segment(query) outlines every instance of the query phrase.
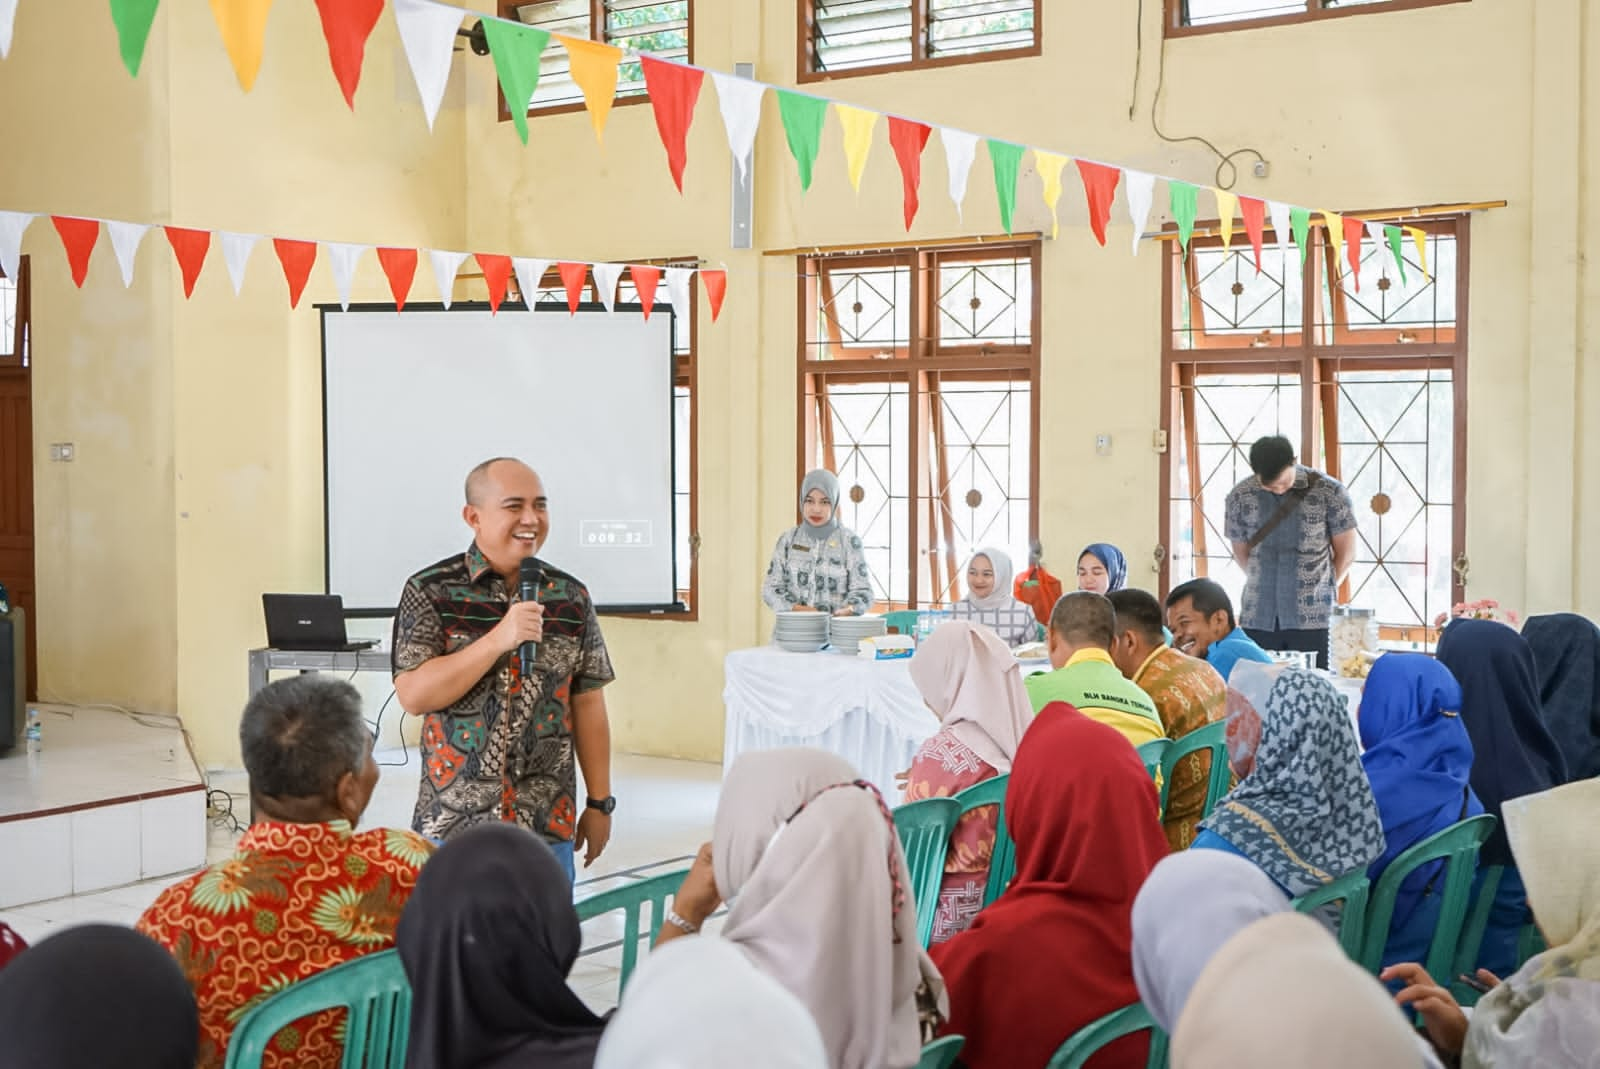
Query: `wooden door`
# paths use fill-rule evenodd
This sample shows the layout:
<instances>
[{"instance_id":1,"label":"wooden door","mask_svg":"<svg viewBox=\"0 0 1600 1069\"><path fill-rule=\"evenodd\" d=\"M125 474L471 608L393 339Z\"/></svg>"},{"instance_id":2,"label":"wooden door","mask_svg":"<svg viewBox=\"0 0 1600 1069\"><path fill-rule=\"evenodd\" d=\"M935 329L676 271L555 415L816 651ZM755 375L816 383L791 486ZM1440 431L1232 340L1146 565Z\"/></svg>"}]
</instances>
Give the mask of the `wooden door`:
<instances>
[{"instance_id":1,"label":"wooden door","mask_svg":"<svg viewBox=\"0 0 1600 1069\"><path fill-rule=\"evenodd\" d=\"M37 699L37 621L35 597L33 463L31 412L31 372L29 354L27 263L24 259L16 281L0 277L0 369L0 580L9 592L12 603L24 609L27 615L27 699Z\"/></svg>"}]
</instances>

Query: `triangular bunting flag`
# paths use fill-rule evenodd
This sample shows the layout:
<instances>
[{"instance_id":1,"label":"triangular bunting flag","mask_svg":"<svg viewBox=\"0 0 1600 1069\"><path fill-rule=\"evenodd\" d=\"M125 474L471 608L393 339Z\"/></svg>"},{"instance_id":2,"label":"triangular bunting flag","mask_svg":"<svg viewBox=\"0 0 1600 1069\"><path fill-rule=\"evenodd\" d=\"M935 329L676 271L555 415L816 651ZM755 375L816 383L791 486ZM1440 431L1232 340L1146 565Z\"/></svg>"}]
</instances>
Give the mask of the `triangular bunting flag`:
<instances>
[{"instance_id":1,"label":"triangular bunting flag","mask_svg":"<svg viewBox=\"0 0 1600 1069\"><path fill-rule=\"evenodd\" d=\"M566 294L570 314L575 315L580 304L589 268L588 263L559 262L558 269Z\"/></svg>"},{"instance_id":2,"label":"triangular bunting flag","mask_svg":"<svg viewBox=\"0 0 1600 1069\"><path fill-rule=\"evenodd\" d=\"M1302 270L1304 267L1308 251L1310 225L1310 213L1308 209L1297 207L1290 207L1290 225L1295 242L1299 249Z\"/></svg>"},{"instance_id":3,"label":"triangular bunting flag","mask_svg":"<svg viewBox=\"0 0 1600 1069\"><path fill-rule=\"evenodd\" d=\"M369 246L345 243L326 242L326 246L331 270L333 274L342 310L348 310L356 263Z\"/></svg>"},{"instance_id":4,"label":"triangular bunting flag","mask_svg":"<svg viewBox=\"0 0 1600 1069\"><path fill-rule=\"evenodd\" d=\"M1133 253L1137 256L1153 205L1155 176L1138 171L1124 170L1124 182L1130 218L1133 227L1132 244Z\"/></svg>"},{"instance_id":5,"label":"triangular bunting flag","mask_svg":"<svg viewBox=\"0 0 1600 1069\"><path fill-rule=\"evenodd\" d=\"M617 289L625 265L610 263L597 263L592 266L595 285L601 301L608 312L614 312Z\"/></svg>"},{"instance_id":6,"label":"triangular bunting flag","mask_svg":"<svg viewBox=\"0 0 1600 1069\"><path fill-rule=\"evenodd\" d=\"M275 238L273 244L275 252L282 265L289 292L292 309L297 307L315 261L318 247L315 242Z\"/></svg>"},{"instance_id":7,"label":"triangular bunting flag","mask_svg":"<svg viewBox=\"0 0 1600 1069\"><path fill-rule=\"evenodd\" d=\"M1197 211L1198 187L1186 182L1175 180L1169 180L1170 209L1178 228L1180 246L1186 256L1193 232Z\"/></svg>"},{"instance_id":8,"label":"triangular bunting flag","mask_svg":"<svg viewBox=\"0 0 1600 1069\"><path fill-rule=\"evenodd\" d=\"M643 318L648 321L655 301L655 297L661 277L661 269L653 266L639 265L630 265L629 273L640 302Z\"/></svg>"},{"instance_id":9,"label":"triangular bunting flag","mask_svg":"<svg viewBox=\"0 0 1600 1069\"><path fill-rule=\"evenodd\" d=\"M504 97L516 130L523 144L528 144L527 114L540 77L542 54L550 39L550 33L537 28L486 16L481 21Z\"/></svg>"},{"instance_id":10,"label":"triangular bunting flag","mask_svg":"<svg viewBox=\"0 0 1600 1069\"><path fill-rule=\"evenodd\" d=\"M879 117L877 112L836 103L834 107L843 131L843 142L847 165L847 172L853 189L859 194L861 180L870 151L873 133Z\"/></svg>"},{"instance_id":11,"label":"triangular bunting flag","mask_svg":"<svg viewBox=\"0 0 1600 1069\"><path fill-rule=\"evenodd\" d=\"M1264 240L1265 216L1265 203L1260 199L1242 196L1239 200L1239 209L1244 221L1247 236L1253 249L1256 272L1259 275L1262 269L1261 258Z\"/></svg>"},{"instance_id":12,"label":"triangular bunting flag","mask_svg":"<svg viewBox=\"0 0 1600 1069\"><path fill-rule=\"evenodd\" d=\"M1238 197L1230 192L1214 188L1212 190L1216 201L1222 245L1225 251L1230 250L1234 219Z\"/></svg>"},{"instance_id":13,"label":"triangular bunting flag","mask_svg":"<svg viewBox=\"0 0 1600 1069\"><path fill-rule=\"evenodd\" d=\"M1086 195L1091 226L1097 241L1102 247L1106 244L1105 229L1110 217L1116 188L1122 173L1118 168L1078 158L1075 162L1082 179Z\"/></svg>"},{"instance_id":14,"label":"triangular bunting flag","mask_svg":"<svg viewBox=\"0 0 1600 1069\"><path fill-rule=\"evenodd\" d=\"M488 291L491 314L496 314L506 295L512 271L511 258L506 255L477 253L475 258L484 276Z\"/></svg>"},{"instance_id":15,"label":"triangular bunting flag","mask_svg":"<svg viewBox=\"0 0 1600 1069\"><path fill-rule=\"evenodd\" d=\"M365 45L384 7L384 0L316 0L334 74L349 106L354 109L353 99L360 81Z\"/></svg>"},{"instance_id":16,"label":"triangular bunting flag","mask_svg":"<svg viewBox=\"0 0 1600 1069\"><path fill-rule=\"evenodd\" d=\"M58 216L52 216L52 221L61 239L67 255L72 278L76 286L81 289L85 280L90 258L100 232L100 224L98 220Z\"/></svg>"},{"instance_id":17,"label":"triangular bunting flag","mask_svg":"<svg viewBox=\"0 0 1600 1069\"><path fill-rule=\"evenodd\" d=\"M615 98L618 71L623 55L622 50L606 43L560 35L555 35L569 54L570 76L583 93L588 113L598 141L603 144L603 132Z\"/></svg>"},{"instance_id":18,"label":"triangular bunting flag","mask_svg":"<svg viewBox=\"0 0 1600 1069\"><path fill-rule=\"evenodd\" d=\"M140 244L150 228L148 224L132 223L106 220L105 224L119 267L125 288L131 287L137 252Z\"/></svg>"},{"instance_id":19,"label":"triangular bunting flag","mask_svg":"<svg viewBox=\"0 0 1600 1069\"><path fill-rule=\"evenodd\" d=\"M526 258L514 258L512 262L521 295L527 309L532 311L537 301L537 295L542 283L543 278L550 265L550 260Z\"/></svg>"},{"instance_id":20,"label":"triangular bunting flag","mask_svg":"<svg viewBox=\"0 0 1600 1069\"><path fill-rule=\"evenodd\" d=\"M718 320L724 301L727 281L725 270L719 269L712 270L701 270L699 274L705 290L711 310L713 324Z\"/></svg>"},{"instance_id":21,"label":"triangular bunting flag","mask_svg":"<svg viewBox=\"0 0 1600 1069\"><path fill-rule=\"evenodd\" d=\"M1023 146L988 138L987 145L991 161L999 211L1004 231L1009 235L1012 231L1012 221L1015 205L1017 182L1021 159L1024 151Z\"/></svg>"},{"instance_id":22,"label":"triangular bunting flag","mask_svg":"<svg viewBox=\"0 0 1600 1069\"><path fill-rule=\"evenodd\" d=\"M931 132L931 127L921 123L890 116L888 121L889 139L901 171L903 190L903 209L906 231L910 230L919 208L919 193L921 178L921 159Z\"/></svg>"},{"instance_id":23,"label":"triangular bunting flag","mask_svg":"<svg viewBox=\"0 0 1600 1069\"><path fill-rule=\"evenodd\" d=\"M1387 266L1382 259L1382 252L1387 246L1382 224L1376 221L1368 220L1365 224L1366 237L1373 243L1375 258L1379 266L1380 277L1387 277Z\"/></svg>"},{"instance_id":24,"label":"triangular bunting flag","mask_svg":"<svg viewBox=\"0 0 1600 1069\"><path fill-rule=\"evenodd\" d=\"M210 247L211 232L172 226L165 226L164 230L180 267L185 297L190 298Z\"/></svg>"},{"instance_id":25,"label":"triangular bunting flag","mask_svg":"<svg viewBox=\"0 0 1600 1069\"><path fill-rule=\"evenodd\" d=\"M941 142L945 150L949 193L958 213L958 218L962 218L962 208L968 185L971 169L974 164L978 137L965 132L948 128L940 128Z\"/></svg>"},{"instance_id":26,"label":"triangular bunting flag","mask_svg":"<svg viewBox=\"0 0 1600 1069\"><path fill-rule=\"evenodd\" d=\"M443 307L448 310L452 305L454 284L460 268L467 258L467 253L438 250L429 250L430 262ZM486 24L491 20L485 20Z\"/></svg>"},{"instance_id":27,"label":"triangular bunting flag","mask_svg":"<svg viewBox=\"0 0 1600 1069\"><path fill-rule=\"evenodd\" d=\"M1290 245L1292 237L1289 206L1281 202L1271 201L1267 205L1273 229L1282 259L1282 268L1286 272L1291 268Z\"/></svg>"},{"instance_id":28,"label":"triangular bunting flag","mask_svg":"<svg viewBox=\"0 0 1600 1069\"><path fill-rule=\"evenodd\" d=\"M261 65L267 21L273 0L210 0L210 6L231 63L241 88L247 93L252 89Z\"/></svg>"},{"instance_id":29,"label":"triangular bunting flag","mask_svg":"<svg viewBox=\"0 0 1600 1069\"><path fill-rule=\"evenodd\" d=\"M1385 226L1383 229L1387 244L1394 259L1403 285L1408 285L1402 242L1403 236L1400 228L1396 226Z\"/></svg>"},{"instance_id":30,"label":"triangular bunting flag","mask_svg":"<svg viewBox=\"0 0 1600 1069\"><path fill-rule=\"evenodd\" d=\"M683 174L686 166L687 152L686 141L703 81L704 71L697 68L665 62L642 54L639 58L660 139L666 151L671 174L680 194L683 190Z\"/></svg>"},{"instance_id":31,"label":"triangular bunting flag","mask_svg":"<svg viewBox=\"0 0 1600 1069\"><path fill-rule=\"evenodd\" d=\"M462 22L462 12L458 9L427 0L393 0L393 8L403 47L416 84L430 131L433 127L447 87L457 32Z\"/></svg>"},{"instance_id":32,"label":"triangular bunting flag","mask_svg":"<svg viewBox=\"0 0 1600 1069\"><path fill-rule=\"evenodd\" d=\"M218 232L227 270L236 295L241 295L247 264L254 248L260 239L260 235L229 232Z\"/></svg>"},{"instance_id":33,"label":"triangular bunting flag","mask_svg":"<svg viewBox=\"0 0 1600 1069\"><path fill-rule=\"evenodd\" d=\"M398 312L402 311L413 284L418 262L418 251L413 248L379 247L377 253L380 265L388 281Z\"/></svg>"},{"instance_id":34,"label":"triangular bunting flag","mask_svg":"<svg viewBox=\"0 0 1600 1069\"><path fill-rule=\"evenodd\" d=\"M0 61L8 57L12 41L15 15L19 0L0 0Z\"/></svg>"},{"instance_id":35,"label":"triangular bunting flag","mask_svg":"<svg viewBox=\"0 0 1600 1069\"><path fill-rule=\"evenodd\" d=\"M1069 157L1034 149L1035 164L1041 180L1043 200L1052 214L1052 238L1058 237L1059 231L1058 204L1063 191L1062 177L1064 168L1069 161Z\"/></svg>"},{"instance_id":36,"label":"triangular bunting flag","mask_svg":"<svg viewBox=\"0 0 1600 1069\"><path fill-rule=\"evenodd\" d=\"M1345 253L1356 292L1360 293L1360 276L1362 243L1365 232L1365 221L1357 218L1345 217L1342 221Z\"/></svg>"},{"instance_id":37,"label":"triangular bunting flag","mask_svg":"<svg viewBox=\"0 0 1600 1069\"><path fill-rule=\"evenodd\" d=\"M121 56L131 76L137 77L158 5L159 0L110 0L111 13L118 37Z\"/></svg>"},{"instance_id":38,"label":"triangular bunting flag","mask_svg":"<svg viewBox=\"0 0 1600 1069\"><path fill-rule=\"evenodd\" d=\"M1431 281L1431 274L1428 267L1427 250L1427 235L1425 231L1419 228L1406 228L1410 231L1419 259L1419 266L1425 278Z\"/></svg>"},{"instance_id":39,"label":"triangular bunting flag","mask_svg":"<svg viewBox=\"0 0 1600 1069\"><path fill-rule=\"evenodd\" d=\"M1321 213L1329 238L1333 245L1335 266L1343 257L1343 217L1336 213L1322 211Z\"/></svg>"},{"instance_id":40,"label":"triangular bunting flag","mask_svg":"<svg viewBox=\"0 0 1600 1069\"><path fill-rule=\"evenodd\" d=\"M675 316L682 322L687 323L692 312L692 299L691 282L695 273L693 269L681 268L666 268L665 273L669 297Z\"/></svg>"},{"instance_id":41,"label":"triangular bunting flag","mask_svg":"<svg viewBox=\"0 0 1600 1069\"><path fill-rule=\"evenodd\" d=\"M767 88L764 84L727 74L712 72L729 145L741 178L748 176L755 138L758 130L763 98Z\"/></svg>"},{"instance_id":42,"label":"triangular bunting flag","mask_svg":"<svg viewBox=\"0 0 1600 1069\"><path fill-rule=\"evenodd\" d=\"M817 157L827 109L827 100L778 88L777 93L782 121L788 146L797 165L803 192L809 190L812 181L814 164Z\"/></svg>"},{"instance_id":43,"label":"triangular bunting flag","mask_svg":"<svg viewBox=\"0 0 1600 1069\"><path fill-rule=\"evenodd\" d=\"M0 270L6 278L14 280L18 277L20 267L21 243L25 231L36 217L33 213L27 213L11 211L0 211Z\"/></svg>"}]
</instances>

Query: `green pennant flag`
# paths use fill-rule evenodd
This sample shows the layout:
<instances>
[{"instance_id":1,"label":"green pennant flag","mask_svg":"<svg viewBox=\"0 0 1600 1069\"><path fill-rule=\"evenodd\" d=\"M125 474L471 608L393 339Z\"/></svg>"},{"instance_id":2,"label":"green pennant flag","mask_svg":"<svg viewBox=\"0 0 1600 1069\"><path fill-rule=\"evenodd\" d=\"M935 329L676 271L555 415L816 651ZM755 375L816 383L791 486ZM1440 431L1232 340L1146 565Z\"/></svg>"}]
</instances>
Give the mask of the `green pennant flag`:
<instances>
[{"instance_id":1,"label":"green pennant flag","mask_svg":"<svg viewBox=\"0 0 1600 1069\"><path fill-rule=\"evenodd\" d=\"M1301 255L1301 266L1303 269L1307 255L1310 213L1309 209L1298 207L1291 207L1291 228Z\"/></svg>"},{"instance_id":2,"label":"green pennant flag","mask_svg":"<svg viewBox=\"0 0 1600 1069\"><path fill-rule=\"evenodd\" d=\"M550 39L550 33L540 29L486 16L481 21L508 109L522 143L526 146L529 137L527 115L532 97L538 86L542 54Z\"/></svg>"},{"instance_id":3,"label":"green pennant flag","mask_svg":"<svg viewBox=\"0 0 1600 1069\"><path fill-rule=\"evenodd\" d=\"M1193 232L1197 209L1197 187L1189 183L1176 180L1169 180L1170 201L1172 214L1178 226L1180 246L1186 256Z\"/></svg>"},{"instance_id":4,"label":"green pennant flag","mask_svg":"<svg viewBox=\"0 0 1600 1069\"><path fill-rule=\"evenodd\" d=\"M1025 148L1015 144L989 139L987 145L993 169L996 192L1003 229L1009 235L1012 231L1012 221L1016 198L1016 190L1020 165Z\"/></svg>"},{"instance_id":5,"label":"green pennant flag","mask_svg":"<svg viewBox=\"0 0 1600 1069\"><path fill-rule=\"evenodd\" d=\"M123 61L132 76L137 77L149 35L160 0L110 0L111 14L118 34L120 50Z\"/></svg>"},{"instance_id":6,"label":"green pennant flag","mask_svg":"<svg viewBox=\"0 0 1600 1069\"><path fill-rule=\"evenodd\" d=\"M1403 252L1403 234L1399 227L1386 224L1383 228L1388 245L1396 263L1403 285L1408 285Z\"/></svg>"},{"instance_id":7,"label":"green pennant flag","mask_svg":"<svg viewBox=\"0 0 1600 1069\"><path fill-rule=\"evenodd\" d=\"M808 191L812 181L814 164L818 154L827 108L827 100L780 89L777 93L779 108L788 146L797 165L803 191Z\"/></svg>"}]
</instances>

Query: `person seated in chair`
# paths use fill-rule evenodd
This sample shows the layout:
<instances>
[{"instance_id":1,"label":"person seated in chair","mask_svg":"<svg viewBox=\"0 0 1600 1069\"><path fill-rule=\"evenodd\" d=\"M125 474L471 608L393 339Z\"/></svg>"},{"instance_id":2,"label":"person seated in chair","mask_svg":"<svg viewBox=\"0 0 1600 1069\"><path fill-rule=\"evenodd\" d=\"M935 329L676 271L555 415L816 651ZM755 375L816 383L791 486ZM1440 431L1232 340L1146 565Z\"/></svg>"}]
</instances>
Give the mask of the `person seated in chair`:
<instances>
[{"instance_id":1,"label":"person seated in chair","mask_svg":"<svg viewBox=\"0 0 1600 1069\"><path fill-rule=\"evenodd\" d=\"M174 954L200 1006L200 1069L222 1066L233 1029L246 1012L275 993L326 968L394 945L397 922L433 846L411 830L377 829L354 831L380 776L357 690L346 681L309 673L270 684L248 701L240 722L240 744L258 820L241 837L233 855L166 889L140 918L136 927ZM342 1057L343 1010L329 1010L298 1021L281 1030L265 1050L263 1069L336 1069Z\"/></svg>"},{"instance_id":2,"label":"person seated in chair","mask_svg":"<svg viewBox=\"0 0 1600 1069\"><path fill-rule=\"evenodd\" d=\"M1119 730L1135 747L1166 737L1158 710L1148 695L1119 671L1110 653L1116 630L1116 616L1110 600L1099 594L1082 590L1063 594L1052 611L1048 635L1049 654L1054 671L1028 677L1024 682L1035 713L1051 702L1066 702L1090 718Z\"/></svg>"},{"instance_id":3,"label":"person seated in chair","mask_svg":"<svg viewBox=\"0 0 1600 1069\"><path fill-rule=\"evenodd\" d=\"M1207 660L1224 680L1228 680L1234 666L1240 660L1272 664L1272 658L1236 622L1231 598L1220 584L1208 578L1198 578L1181 584L1170 592L1166 601L1169 626L1173 634L1172 646L1180 652Z\"/></svg>"}]
</instances>

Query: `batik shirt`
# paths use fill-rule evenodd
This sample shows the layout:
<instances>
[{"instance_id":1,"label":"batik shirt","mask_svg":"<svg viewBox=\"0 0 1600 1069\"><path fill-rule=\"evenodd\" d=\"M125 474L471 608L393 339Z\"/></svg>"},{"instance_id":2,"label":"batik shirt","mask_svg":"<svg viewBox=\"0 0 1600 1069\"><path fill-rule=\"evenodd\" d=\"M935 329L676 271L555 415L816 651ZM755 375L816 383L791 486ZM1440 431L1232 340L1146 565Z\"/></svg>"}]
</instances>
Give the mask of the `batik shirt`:
<instances>
[{"instance_id":1,"label":"batik shirt","mask_svg":"<svg viewBox=\"0 0 1600 1069\"><path fill-rule=\"evenodd\" d=\"M258 822L245 831L233 856L166 889L143 914L135 927L173 952L197 999L201 1029L199 1068L222 1067L231 1033L247 1012L274 993L333 966L393 946L397 922L433 846L408 830L378 829L355 833L347 821L311 824ZM342 1056L343 1009L325 1011L286 1025L268 1045L261 1065L266 1069L336 1069Z\"/></svg>"},{"instance_id":2,"label":"batik shirt","mask_svg":"<svg viewBox=\"0 0 1600 1069\"><path fill-rule=\"evenodd\" d=\"M778 539L763 587L763 600L775 613L803 606L832 614L848 607L859 614L870 611L873 601L872 581L859 536L843 527L837 527L824 539L818 539L799 525L787 531Z\"/></svg>"},{"instance_id":3,"label":"batik shirt","mask_svg":"<svg viewBox=\"0 0 1600 1069\"><path fill-rule=\"evenodd\" d=\"M961 816L948 843L931 944L939 944L968 929L981 910L997 836L999 814L997 806L981 806ZM1000 774L948 729L943 729L922 744L913 759L904 793L905 803L936 797L949 797Z\"/></svg>"},{"instance_id":4,"label":"batik shirt","mask_svg":"<svg viewBox=\"0 0 1600 1069\"><path fill-rule=\"evenodd\" d=\"M1137 670L1133 681L1150 696L1159 713L1168 738L1177 740L1224 717L1226 713L1226 683L1210 664L1165 646L1154 651ZM1192 845L1202 813L1211 770L1211 752L1202 750L1188 754L1174 767L1163 822L1170 846L1177 851Z\"/></svg>"},{"instance_id":5,"label":"batik shirt","mask_svg":"<svg viewBox=\"0 0 1600 1069\"><path fill-rule=\"evenodd\" d=\"M1352 501L1344 485L1323 474L1317 486L1306 494L1298 508L1249 553L1239 621L1243 627L1271 631L1327 628L1335 597L1331 539L1357 527ZM1238 484L1225 498L1225 536L1233 542L1248 542L1274 515L1284 499L1263 488L1254 474ZM1294 488L1305 489L1312 470L1297 465Z\"/></svg>"},{"instance_id":6,"label":"batik shirt","mask_svg":"<svg viewBox=\"0 0 1600 1069\"><path fill-rule=\"evenodd\" d=\"M516 652L502 656L491 671L446 710L407 710L425 714L421 742L422 773L413 827L428 838L441 839L476 824L496 820L516 823L551 842L571 841L577 821L575 757L570 706L571 697L605 686L615 678L590 597L582 582L546 564L539 599L544 606L543 627L531 681L522 680ZM394 675L413 670L432 658L453 653L486 635L502 620L512 602L512 592L476 547L421 571L407 581L395 619L392 649Z\"/></svg>"}]
</instances>

